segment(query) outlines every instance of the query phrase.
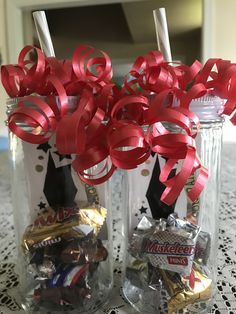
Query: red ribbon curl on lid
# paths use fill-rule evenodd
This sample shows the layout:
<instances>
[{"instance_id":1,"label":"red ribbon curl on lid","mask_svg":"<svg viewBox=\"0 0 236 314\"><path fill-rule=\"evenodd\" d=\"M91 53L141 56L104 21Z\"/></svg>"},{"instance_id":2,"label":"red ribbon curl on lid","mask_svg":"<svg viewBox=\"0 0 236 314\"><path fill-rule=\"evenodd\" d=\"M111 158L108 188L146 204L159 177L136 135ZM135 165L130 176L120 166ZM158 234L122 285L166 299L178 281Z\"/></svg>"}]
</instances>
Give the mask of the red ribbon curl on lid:
<instances>
[{"instance_id":1,"label":"red ribbon curl on lid","mask_svg":"<svg viewBox=\"0 0 236 314\"><path fill-rule=\"evenodd\" d=\"M201 124L198 118L189 108L191 101L206 94L215 95L227 99L223 114L232 115L231 120L236 125L236 65L222 59L209 59L203 67L200 62L195 61L190 67L179 63L171 63L165 62L161 53L157 51L153 51L146 55L137 58L130 71L125 77L123 86L121 90L112 81L112 72L111 61L107 54L101 51L98 56L93 54L96 49L83 45L76 49L71 60L58 60L52 57L46 58L39 48L27 46L20 53L17 65L6 65L1 67L1 77L3 85L11 98L22 97L8 119L9 129L23 140L35 144L47 142L52 134L56 133L56 144L58 151L62 154L75 154L75 158L72 164L75 170L84 182L91 184L98 184L103 182L111 176L117 168L126 169L133 169L146 160L153 151L165 157L167 161L160 174L160 179L166 187L161 200L168 204L172 204L183 189L189 177L198 170L198 176L189 196L193 202L200 194L207 180L207 170L202 166L196 150L195 139ZM78 96L78 103L72 109L68 96ZM27 56L34 51L36 55L36 61L32 62ZM169 179L169 173L177 165L176 175ZM99 169L96 175L90 173L90 168L95 166ZM41 98L32 94L46 96Z\"/></svg>"}]
</instances>

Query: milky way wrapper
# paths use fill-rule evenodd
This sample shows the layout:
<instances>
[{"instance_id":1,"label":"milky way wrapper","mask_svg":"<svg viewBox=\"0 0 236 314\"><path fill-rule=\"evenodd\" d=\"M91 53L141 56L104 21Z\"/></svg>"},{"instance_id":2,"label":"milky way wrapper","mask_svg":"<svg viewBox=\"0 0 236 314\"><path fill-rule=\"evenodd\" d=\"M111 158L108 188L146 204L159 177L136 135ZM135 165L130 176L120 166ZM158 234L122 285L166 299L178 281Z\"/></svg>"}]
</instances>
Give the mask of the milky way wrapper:
<instances>
[{"instance_id":1,"label":"milky way wrapper","mask_svg":"<svg viewBox=\"0 0 236 314\"><path fill-rule=\"evenodd\" d=\"M185 220L181 220L181 224L177 226L174 225L168 226L167 221L163 219L158 220L154 226L152 221L146 219L146 218L141 220L137 227L137 231L133 234L130 247L131 254L135 255L135 253L141 257L148 260L152 266L180 273L182 275L187 275L191 272L196 246L197 237L200 231L200 227ZM144 228L149 225L149 228Z\"/></svg>"},{"instance_id":2,"label":"milky way wrapper","mask_svg":"<svg viewBox=\"0 0 236 314\"><path fill-rule=\"evenodd\" d=\"M23 248L27 250L37 249L54 245L54 244L74 238L82 238L91 234L97 236L102 227L106 217L106 209L100 206L95 205L87 208L62 208L56 211L50 208L43 214L37 217L37 218L33 224L27 227L23 237Z\"/></svg>"},{"instance_id":3,"label":"milky way wrapper","mask_svg":"<svg viewBox=\"0 0 236 314\"><path fill-rule=\"evenodd\" d=\"M198 269L193 269L190 276L182 277L177 273L169 271L161 270L160 269L160 273L164 282L166 288L170 296L168 303L168 314L172 314L194 303L209 300L212 296L212 291L213 287L212 280L205 274Z\"/></svg>"}]
</instances>

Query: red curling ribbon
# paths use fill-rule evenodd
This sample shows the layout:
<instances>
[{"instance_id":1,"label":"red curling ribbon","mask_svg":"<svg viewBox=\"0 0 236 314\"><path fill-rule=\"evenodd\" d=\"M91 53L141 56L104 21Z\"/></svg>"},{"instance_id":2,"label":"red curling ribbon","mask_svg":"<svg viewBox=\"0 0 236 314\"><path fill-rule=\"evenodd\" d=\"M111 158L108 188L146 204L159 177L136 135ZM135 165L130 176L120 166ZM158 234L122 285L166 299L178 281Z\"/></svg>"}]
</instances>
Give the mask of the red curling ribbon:
<instances>
[{"instance_id":1,"label":"red curling ribbon","mask_svg":"<svg viewBox=\"0 0 236 314\"><path fill-rule=\"evenodd\" d=\"M85 64L84 66L85 61L89 54L90 54L96 49L87 46L85 45L80 45L74 52L72 58L72 64L73 70L78 79L82 81L82 80L86 81L87 79L85 68ZM85 50L84 52L82 51ZM78 60L79 58L79 62Z\"/></svg>"},{"instance_id":2,"label":"red curling ribbon","mask_svg":"<svg viewBox=\"0 0 236 314\"><path fill-rule=\"evenodd\" d=\"M95 185L103 183L109 179L112 175L116 169L116 168L112 163L109 169L109 164L107 160L109 155L109 153L108 149L106 145L100 145L102 144L98 145L95 145L92 147L86 150L83 154L77 155L75 159L72 164L73 167L81 179L83 181L88 184L93 185ZM97 174L101 175L97 179L97 175L92 172L92 175L89 171L89 169L91 169L96 165L98 165L104 161L106 161L104 166L102 170Z\"/></svg>"},{"instance_id":3,"label":"red curling ribbon","mask_svg":"<svg viewBox=\"0 0 236 314\"><path fill-rule=\"evenodd\" d=\"M100 93L98 94L96 98L96 102L97 106L103 110L106 114L107 118L109 118L114 104L120 97L120 92L118 88L113 84L107 84L100 89Z\"/></svg>"},{"instance_id":4,"label":"red curling ribbon","mask_svg":"<svg viewBox=\"0 0 236 314\"><path fill-rule=\"evenodd\" d=\"M106 53L102 51L100 51L103 56L103 57L90 58L87 63L87 66L85 63L86 58L96 49L86 46L87 45L82 45L76 49L73 55L72 60L72 66L75 74L79 80L90 81L95 82L110 81L112 76L112 72L111 63L110 59ZM89 69L93 66L97 66L95 67L96 69L97 75L93 74L93 72Z\"/></svg>"},{"instance_id":5,"label":"red curling ribbon","mask_svg":"<svg viewBox=\"0 0 236 314\"><path fill-rule=\"evenodd\" d=\"M26 95L26 89L22 87L22 83L24 76L24 72L20 67L11 65L4 65L6 66L1 66L1 80L4 87L8 95L12 98L19 97L23 95Z\"/></svg>"},{"instance_id":6,"label":"red curling ribbon","mask_svg":"<svg viewBox=\"0 0 236 314\"><path fill-rule=\"evenodd\" d=\"M47 59L47 63L50 68L50 75L56 76L55 77L64 85L67 83L71 82L71 75L72 73L70 69L71 65L70 63L70 65L62 61L57 60L55 57L50 57L48 58Z\"/></svg>"},{"instance_id":7,"label":"red curling ribbon","mask_svg":"<svg viewBox=\"0 0 236 314\"><path fill-rule=\"evenodd\" d=\"M41 83L44 73L45 69L45 58L43 52L39 49L35 47L29 45L29 46L24 47L21 51L18 58L18 65L23 69L24 69L26 75L25 76L22 82L23 86L27 86L29 88L33 91L36 91L38 87ZM36 52L37 56L37 63L33 63L33 62L29 60L25 60L26 55L33 50ZM32 64L32 66L28 67L29 64Z\"/></svg>"},{"instance_id":8,"label":"red curling ribbon","mask_svg":"<svg viewBox=\"0 0 236 314\"><path fill-rule=\"evenodd\" d=\"M144 119L145 123L151 125L157 122L165 121L166 122L170 122L177 125L181 128L185 130L187 134L191 134L192 132L192 123L190 118L189 120L189 113L191 113L187 110L182 109L178 107L170 108L166 108L164 105L169 103L167 101L170 99L171 93L167 90L160 93L153 98L149 109L145 111L144 115ZM198 126L198 122L196 116L192 113L191 117Z\"/></svg>"},{"instance_id":9,"label":"red curling ribbon","mask_svg":"<svg viewBox=\"0 0 236 314\"><path fill-rule=\"evenodd\" d=\"M189 194L190 200L195 200L201 192L207 180L207 171L201 164L196 151L195 138L200 127L199 118L188 109L191 101L206 94L215 95L227 99L223 113L231 116L231 121L236 124L236 65L226 60L216 59L210 59L202 66L198 60L189 67L185 65L165 62L161 53L156 50L137 58L125 79L123 88L119 90L111 80L112 76L111 60L102 50L99 56L93 57L94 48L83 45L75 50L71 61L61 60L54 58L46 58L40 50L31 46L27 46L21 51L17 65L7 65L1 67L1 77L3 85L10 97L22 97L35 93L46 96L45 101L33 97L20 102L9 118L9 128L18 136L24 140L33 143L41 143L49 139L52 133L56 132L56 143L58 151L63 154L77 154L73 163L73 167L83 181L89 184L100 184L110 177L117 167L124 169L131 169L136 167L147 159L152 150L169 159L161 172L161 180L167 186L161 199L168 204L174 201L184 186L189 176L199 169L199 174L193 187ZM73 112L69 111L68 100L69 95L79 96L78 108ZM182 167L175 177L168 179L170 171L175 166L177 161ZM88 173L90 168L100 164L104 165L101 171L95 175ZM164 122L170 123L177 127L178 134L172 133L165 128ZM36 63L28 59L29 52L34 49L37 55ZM32 132L26 132L21 124L30 127ZM31 101L35 107L27 107L26 101ZM146 133L142 129L145 125L149 129ZM53 96L58 96L58 101L53 100Z\"/></svg>"},{"instance_id":10,"label":"red curling ribbon","mask_svg":"<svg viewBox=\"0 0 236 314\"><path fill-rule=\"evenodd\" d=\"M9 129L20 138L24 141L35 144L45 143L50 137L52 132L56 129L56 122L55 115L53 111L50 106L41 99L35 96L29 96L21 100L17 105L17 107L9 117L8 122ZM38 127L40 131L39 135L32 132L28 132L23 129L25 128L24 124L32 128L37 131ZM28 103L36 105L35 109L26 105L27 101ZM20 125L23 124L23 126Z\"/></svg>"},{"instance_id":11,"label":"red curling ribbon","mask_svg":"<svg viewBox=\"0 0 236 314\"><path fill-rule=\"evenodd\" d=\"M173 88L176 84L176 79L174 75L173 77L171 71L165 68L160 66L155 66L157 67L152 67L147 69L145 73L145 75L140 76L138 82L141 88L157 93L158 93L166 89Z\"/></svg>"},{"instance_id":12,"label":"red curling ribbon","mask_svg":"<svg viewBox=\"0 0 236 314\"><path fill-rule=\"evenodd\" d=\"M60 80L55 76L51 75L47 78L47 83L51 85L56 90L56 94L57 94L60 101L60 105L59 109L60 111L60 115L63 116L68 112L68 98L64 87Z\"/></svg>"},{"instance_id":13,"label":"red curling ribbon","mask_svg":"<svg viewBox=\"0 0 236 314\"><path fill-rule=\"evenodd\" d=\"M63 116L59 122L56 135L56 145L58 149L61 154L78 154L84 152L86 143L86 137L85 130L86 122L83 118L86 113L85 108L90 106L93 101L91 94L89 92L85 91L80 100L77 109L73 113Z\"/></svg>"},{"instance_id":14,"label":"red curling ribbon","mask_svg":"<svg viewBox=\"0 0 236 314\"><path fill-rule=\"evenodd\" d=\"M172 158L176 157L178 159L184 159L189 146L195 148L195 140L190 136L188 136L184 134L179 134L167 133L169 134L165 134L154 137L151 139L149 139L149 142L153 151L167 158Z\"/></svg>"},{"instance_id":15,"label":"red curling ribbon","mask_svg":"<svg viewBox=\"0 0 236 314\"><path fill-rule=\"evenodd\" d=\"M110 149L110 156L113 163L117 168L126 169L131 169L135 168L149 158L151 151L149 146L145 139L145 134L141 127L133 123L128 123L125 121L120 121L112 125L107 135L107 139L108 145Z\"/></svg>"},{"instance_id":16,"label":"red curling ribbon","mask_svg":"<svg viewBox=\"0 0 236 314\"><path fill-rule=\"evenodd\" d=\"M180 106L184 108L189 108L189 106L192 100L196 98L199 98L203 96L207 93L207 90L203 84L199 83L197 84L192 86L181 98Z\"/></svg>"},{"instance_id":17,"label":"red curling ribbon","mask_svg":"<svg viewBox=\"0 0 236 314\"><path fill-rule=\"evenodd\" d=\"M141 87L145 95L151 92L155 92L157 93L165 89L175 87L177 86L177 79L174 71L169 67L167 62L164 62L162 54L159 52L152 51L146 56L137 58L130 72L131 79L129 82L125 78L124 85L124 89L125 89L132 94L134 93L138 93L138 90L131 87L137 84Z\"/></svg>"},{"instance_id":18,"label":"red curling ribbon","mask_svg":"<svg viewBox=\"0 0 236 314\"><path fill-rule=\"evenodd\" d=\"M221 61L221 59L217 58L214 59L212 58L208 60L202 68L198 75L197 76L195 81L197 82L195 83L201 83L205 85L208 82L209 78L212 78L212 68L213 70L214 66L218 66Z\"/></svg>"},{"instance_id":19,"label":"red curling ribbon","mask_svg":"<svg viewBox=\"0 0 236 314\"><path fill-rule=\"evenodd\" d=\"M170 179L166 179L169 175L173 167L171 167L176 159L173 162L171 159L167 160L167 161L164 167L161 172L160 176L160 180L166 187L161 197L161 201L162 201L169 205L174 203L183 189L193 171L196 152L195 153L195 149L189 148L186 153L185 159L183 160L183 164L181 169L177 175Z\"/></svg>"},{"instance_id":20,"label":"red curling ribbon","mask_svg":"<svg viewBox=\"0 0 236 314\"><path fill-rule=\"evenodd\" d=\"M200 125L199 120L194 113L189 112L189 110L180 107L172 108L164 108L160 107L158 112L158 105L157 107L155 119L151 121L154 122L153 131L149 131L147 135L148 141L153 151L154 151L168 159L165 166L161 171L160 180L166 187L162 200L170 205L172 201L174 202L184 187L187 182L188 176L184 177L181 170L179 174L170 180L167 179L172 169L175 165L177 161L181 159L185 160L187 158L189 149L192 148L195 152L196 148L194 138L197 134L192 132L192 126L191 119L199 129ZM188 195L193 200L203 188L207 178L207 173L203 169L195 186ZM183 128L188 135L184 134L173 134L166 130L160 123L162 121L174 123L180 128L179 133ZM157 99L162 97L161 101L157 105L161 104L167 94L163 92L161 96L160 94L155 98ZM190 173L195 167L197 156L192 160L192 170L189 169ZM152 102L153 107L150 110L155 108L155 102ZM149 113L151 118L154 113ZM191 164L187 164L188 168ZM186 173L185 169L183 173Z\"/></svg>"},{"instance_id":21,"label":"red curling ribbon","mask_svg":"<svg viewBox=\"0 0 236 314\"><path fill-rule=\"evenodd\" d=\"M175 201L179 194L183 189L187 181L189 173L191 174L197 170L195 169L201 168L200 173L196 181L194 186L188 194L189 198L193 201L195 201L201 192L206 182L208 177L208 173L206 169L199 164L199 160L196 151L196 147L194 139L183 134L165 134L160 136L153 139L152 144L153 145L152 150L169 159L161 172L160 180L163 184L167 186L164 194L162 199L165 203L170 204ZM167 181L167 179L172 169L178 160L182 159L184 162L180 173L173 178ZM195 153L193 154L192 149Z\"/></svg>"},{"instance_id":22,"label":"red curling ribbon","mask_svg":"<svg viewBox=\"0 0 236 314\"><path fill-rule=\"evenodd\" d=\"M203 66L201 64L197 59L190 67L186 65L177 63L175 67L173 69L177 77L177 80L179 84L179 88L184 91L188 89L190 85L194 83L195 78Z\"/></svg>"},{"instance_id":23,"label":"red curling ribbon","mask_svg":"<svg viewBox=\"0 0 236 314\"><path fill-rule=\"evenodd\" d=\"M149 103L147 97L136 95L138 96L128 95L123 97L116 103L114 105L111 112L111 118L114 120L122 119L128 116L130 121L136 121L140 124L144 123L143 122L143 108L147 108ZM133 107L133 110L129 108ZM125 111L127 112L129 113L125 113ZM121 109L123 109L122 112ZM121 112L120 116L119 114Z\"/></svg>"},{"instance_id":24,"label":"red curling ribbon","mask_svg":"<svg viewBox=\"0 0 236 314\"><path fill-rule=\"evenodd\" d=\"M195 138L200 130L200 121L197 115L193 112L185 108L181 107L176 107L175 110L178 111L183 114L190 119L195 126L196 129L194 133L194 129L191 124L191 127L192 132L191 135L194 139Z\"/></svg>"}]
</instances>

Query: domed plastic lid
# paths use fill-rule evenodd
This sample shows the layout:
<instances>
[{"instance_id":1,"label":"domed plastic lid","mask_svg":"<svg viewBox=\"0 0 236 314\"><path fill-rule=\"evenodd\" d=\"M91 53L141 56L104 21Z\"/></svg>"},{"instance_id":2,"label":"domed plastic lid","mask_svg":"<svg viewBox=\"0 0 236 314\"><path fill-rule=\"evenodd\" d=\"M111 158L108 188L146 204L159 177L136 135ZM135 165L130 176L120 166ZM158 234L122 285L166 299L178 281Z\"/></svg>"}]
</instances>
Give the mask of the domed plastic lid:
<instances>
[{"instance_id":1,"label":"domed plastic lid","mask_svg":"<svg viewBox=\"0 0 236 314\"><path fill-rule=\"evenodd\" d=\"M192 111L199 117L200 121L219 120L221 119L220 113L221 114L224 108L224 106L225 100L220 98L216 96L207 95L200 98L197 98L191 101L190 106L190 110Z\"/></svg>"}]
</instances>

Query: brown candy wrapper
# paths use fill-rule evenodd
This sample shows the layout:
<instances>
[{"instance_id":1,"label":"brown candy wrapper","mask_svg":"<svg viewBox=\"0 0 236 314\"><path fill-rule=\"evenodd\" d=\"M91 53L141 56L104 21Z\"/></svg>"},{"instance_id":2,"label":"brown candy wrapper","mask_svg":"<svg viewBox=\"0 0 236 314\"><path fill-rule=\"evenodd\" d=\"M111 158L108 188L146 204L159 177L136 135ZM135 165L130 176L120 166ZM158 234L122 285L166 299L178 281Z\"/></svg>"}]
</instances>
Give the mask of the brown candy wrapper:
<instances>
[{"instance_id":1,"label":"brown candy wrapper","mask_svg":"<svg viewBox=\"0 0 236 314\"><path fill-rule=\"evenodd\" d=\"M79 305L85 297L89 299L91 296L91 292L89 288L85 287L53 287L51 288L43 289L39 289L35 290L34 295L34 299L38 301L42 301L51 302L55 304L62 305Z\"/></svg>"},{"instance_id":2,"label":"brown candy wrapper","mask_svg":"<svg viewBox=\"0 0 236 314\"><path fill-rule=\"evenodd\" d=\"M66 264L72 263L76 263L83 264L89 262L97 263L106 260L108 253L106 249L103 245L101 240L92 238L93 239L87 238L89 239L84 239L81 241L74 240L69 242L65 249L63 249L60 255L60 261Z\"/></svg>"},{"instance_id":3,"label":"brown candy wrapper","mask_svg":"<svg viewBox=\"0 0 236 314\"><path fill-rule=\"evenodd\" d=\"M178 273L167 271L161 269L159 270L167 290L171 298L168 302L168 314L173 314L177 311L183 309L189 305L201 301L205 301L211 298L212 294L212 280L205 275L200 269L194 268L189 276L181 277Z\"/></svg>"}]
</instances>

